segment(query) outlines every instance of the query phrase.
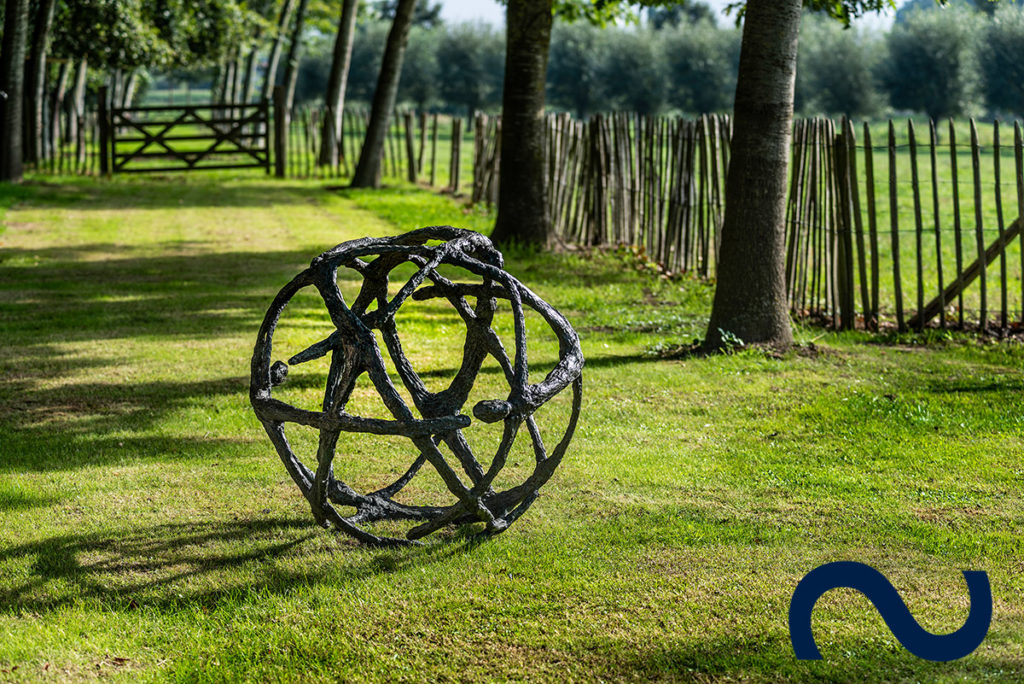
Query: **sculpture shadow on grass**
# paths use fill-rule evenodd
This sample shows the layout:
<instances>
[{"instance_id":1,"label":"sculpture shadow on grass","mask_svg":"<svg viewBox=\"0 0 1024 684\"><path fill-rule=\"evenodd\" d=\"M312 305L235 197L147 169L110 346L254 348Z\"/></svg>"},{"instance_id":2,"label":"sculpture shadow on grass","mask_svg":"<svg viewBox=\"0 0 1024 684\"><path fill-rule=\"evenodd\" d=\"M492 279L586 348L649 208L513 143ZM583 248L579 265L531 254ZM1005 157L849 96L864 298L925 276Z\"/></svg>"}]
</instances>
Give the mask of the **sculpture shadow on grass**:
<instances>
[{"instance_id":1,"label":"sculpture shadow on grass","mask_svg":"<svg viewBox=\"0 0 1024 684\"><path fill-rule=\"evenodd\" d=\"M7 568L5 584L0 586L0 614L29 612L44 613L83 601L95 601L113 610L132 610L144 607L172 613L196 604L209 608L240 594L285 593L297 587L324 582L343 584L471 552L480 542L457 533L429 546L405 549L401 553L364 550L336 535L325 536L309 520L279 517L248 520L195 523L168 523L140 528L121 534L67 534L0 549L0 569ZM311 556L345 554L340 563L310 565ZM30 563L27 577L10 568L24 565Z\"/></svg>"}]
</instances>

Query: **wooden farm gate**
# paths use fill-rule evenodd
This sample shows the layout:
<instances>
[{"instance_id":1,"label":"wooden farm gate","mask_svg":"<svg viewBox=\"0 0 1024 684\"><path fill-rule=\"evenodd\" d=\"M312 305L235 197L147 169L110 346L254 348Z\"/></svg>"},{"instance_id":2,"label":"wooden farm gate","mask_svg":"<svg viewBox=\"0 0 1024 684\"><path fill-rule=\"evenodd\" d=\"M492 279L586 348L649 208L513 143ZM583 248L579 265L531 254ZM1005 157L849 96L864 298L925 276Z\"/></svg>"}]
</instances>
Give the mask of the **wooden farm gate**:
<instances>
[{"instance_id":1,"label":"wooden farm gate","mask_svg":"<svg viewBox=\"0 0 1024 684\"><path fill-rule=\"evenodd\" d=\"M100 100L100 169L102 174L162 172L228 169L263 168L269 174L271 161L269 146L270 107L267 102L156 107L107 108L102 94Z\"/></svg>"}]
</instances>

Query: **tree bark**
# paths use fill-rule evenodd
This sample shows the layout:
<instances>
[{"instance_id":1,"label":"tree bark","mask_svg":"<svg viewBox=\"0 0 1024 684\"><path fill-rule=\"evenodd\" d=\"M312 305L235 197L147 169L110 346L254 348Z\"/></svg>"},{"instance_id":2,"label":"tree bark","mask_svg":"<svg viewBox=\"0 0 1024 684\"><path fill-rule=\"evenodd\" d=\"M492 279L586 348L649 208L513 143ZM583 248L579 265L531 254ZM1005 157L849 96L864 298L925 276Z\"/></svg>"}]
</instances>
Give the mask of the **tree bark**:
<instances>
[{"instance_id":1,"label":"tree bark","mask_svg":"<svg viewBox=\"0 0 1024 684\"><path fill-rule=\"evenodd\" d=\"M72 68L70 60L66 60L61 65L56 83L50 95L49 102L49 131L44 135L46 128L45 120L40 131L39 138L44 139L43 143L49 142L48 148L44 143L40 158L55 155L61 142L60 127L61 116L64 112L64 104L70 72ZM68 139L71 140L75 130L72 123L75 117L68 117L68 124L67 129Z\"/></svg>"},{"instance_id":2,"label":"tree bark","mask_svg":"<svg viewBox=\"0 0 1024 684\"><path fill-rule=\"evenodd\" d=\"M109 79L110 107L118 107L120 102L122 101L122 97L124 82L123 72L118 66L110 72Z\"/></svg>"},{"instance_id":3,"label":"tree bark","mask_svg":"<svg viewBox=\"0 0 1024 684\"><path fill-rule=\"evenodd\" d=\"M544 180L545 94L546 75L552 24L552 0L509 0L506 19L507 41L502 117L502 134L499 179L498 215L491 239L498 245L514 242L543 247L548 245L553 236L547 204Z\"/></svg>"},{"instance_id":4,"label":"tree bark","mask_svg":"<svg viewBox=\"0 0 1024 684\"><path fill-rule=\"evenodd\" d=\"M802 0L749 0L746 6L733 122L732 155L728 171L716 290L704 347L709 351L729 345L728 333L748 343L762 343L784 348L792 343L785 275L785 207L792 124L798 37Z\"/></svg>"},{"instance_id":5,"label":"tree bark","mask_svg":"<svg viewBox=\"0 0 1024 684\"><path fill-rule=\"evenodd\" d=\"M133 102L138 85L138 68L133 68L129 73L124 85L123 92L121 96L121 108L127 108L131 107Z\"/></svg>"},{"instance_id":6,"label":"tree bark","mask_svg":"<svg viewBox=\"0 0 1024 684\"><path fill-rule=\"evenodd\" d=\"M23 135L24 63L27 38L29 0L5 0L5 8L3 40L0 49L0 94L0 137L0 181L16 182L21 180L23 173Z\"/></svg>"},{"instance_id":7,"label":"tree bark","mask_svg":"<svg viewBox=\"0 0 1024 684\"><path fill-rule=\"evenodd\" d=\"M75 78L73 89L71 95L71 109L73 114L72 119L73 123L69 130L69 141L73 142L77 144L79 132L78 125L78 119L85 116L85 98L87 81L88 63L86 58L82 57L78 63Z\"/></svg>"},{"instance_id":8,"label":"tree bark","mask_svg":"<svg viewBox=\"0 0 1024 684\"><path fill-rule=\"evenodd\" d=\"M86 151L84 141L79 138L85 135L84 125L85 121L85 99L88 69L87 59L83 57L78 64L74 88L72 92L71 112L68 141L73 143L78 151L78 160L80 164L84 164Z\"/></svg>"},{"instance_id":9,"label":"tree bark","mask_svg":"<svg viewBox=\"0 0 1024 684\"><path fill-rule=\"evenodd\" d=\"M44 157L44 112L46 63L50 31L55 9L55 0L40 0L37 6L30 48L30 55L26 68L25 82L26 106L24 123L26 147L24 151L26 162L36 164Z\"/></svg>"},{"instance_id":10,"label":"tree bark","mask_svg":"<svg viewBox=\"0 0 1024 684\"><path fill-rule=\"evenodd\" d=\"M234 62L229 52L221 66L219 75L221 83L218 99L218 103L223 105L229 102L230 94L230 87L233 80L232 71Z\"/></svg>"},{"instance_id":11,"label":"tree bark","mask_svg":"<svg viewBox=\"0 0 1024 684\"><path fill-rule=\"evenodd\" d=\"M319 165L335 166L338 162L338 138L342 133L342 126L345 95L352 51L358 4L358 0L344 0L338 25L325 103L329 109L324 119L321 148L319 158Z\"/></svg>"},{"instance_id":12,"label":"tree bark","mask_svg":"<svg viewBox=\"0 0 1024 684\"><path fill-rule=\"evenodd\" d=\"M257 57L259 51L258 47L262 36L262 31L257 30L253 37L253 45L247 54L245 66L241 99L241 103L248 104L252 98L254 77Z\"/></svg>"},{"instance_id":13,"label":"tree bark","mask_svg":"<svg viewBox=\"0 0 1024 684\"><path fill-rule=\"evenodd\" d=\"M301 58L301 40L308 0L300 0L296 12L294 25L287 55L284 88L285 86L285 103L287 111L291 112L294 102L294 97Z\"/></svg>"},{"instance_id":14,"label":"tree bark","mask_svg":"<svg viewBox=\"0 0 1024 684\"><path fill-rule=\"evenodd\" d=\"M369 121L358 163L350 187L370 187L375 188L380 186L380 169L381 155L391 115L395 105L405 49L417 0L398 0L395 16L388 36L376 87Z\"/></svg>"},{"instance_id":15,"label":"tree bark","mask_svg":"<svg viewBox=\"0 0 1024 684\"><path fill-rule=\"evenodd\" d=\"M242 49L240 46L236 52L235 65L234 63L231 103L240 103L244 72L244 59L242 55Z\"/></svg>"},{"instance_id":16,"label":"tree bark","mask_svg":"<svg viewBox=\"0 0 1024 684\"><path fill-rule=\"evenodd\" d=\"M270 100L272 88L277 83L276 74L278 69L284 38L294 5L294 0L284 0L279 18L277 30L268 59L268 66L264 78L261 94L261 100Z\"/></svg>"}]
</instances>

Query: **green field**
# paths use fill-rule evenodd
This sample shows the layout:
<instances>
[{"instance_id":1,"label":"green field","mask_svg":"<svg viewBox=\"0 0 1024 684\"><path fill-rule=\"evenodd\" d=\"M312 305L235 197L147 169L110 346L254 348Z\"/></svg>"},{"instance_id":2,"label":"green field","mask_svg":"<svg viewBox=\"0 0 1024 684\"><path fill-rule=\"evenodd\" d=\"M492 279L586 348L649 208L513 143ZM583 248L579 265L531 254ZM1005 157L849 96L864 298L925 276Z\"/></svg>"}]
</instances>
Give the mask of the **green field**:
<instances>
[{"instance_id":1,"label":"green field","mask_svg":"<svg viewBox=\"0 0 1024 684\"><path fill-rule=\"evenodd\" d=\"M1004 230L1020 215L1015 163L1013 122L1001 124L999 156L995 155L993 123L978 123L978 176L981 204L976 203L969 121L955 122L956 166L955 186L948 122L940 122L933 179L928 122L919 118L914 121L918 161L923 297L925 304L939 293L939 252L942 260L943 286L953 281L957 272L957 217L959 221L961 265L965 268L979 256L977 239L979 228L985 249L998 238L1001 224ZM907 120L895 122L897 223L904 308L909 313L917 310L917 212L915 208L912 161ZM895 308L892 237L893 227L890 197L887 123L871 125L880 272L880 302L891 321ZM1003 260L997 259L986 271L988 320L997 321L1002 315L1002 293L1005 281L1007 317L1009 323L1024 321L1021 241L1017 238L1005 251L1005 278ZM865 235L869 230L863 128L857 128L859 191ZM981 305L980 284L977 280L965 291L963 308L966 320L977 322ZM959 197L959 215L954 209L954 186ZM946 317L955 322L957 312L949 310ZM996 185L996 161L999 165L999 181ZM938 218L935 213L935 196L938 200ZM995 199L1000 195L1002 214ZM860 309L859 278L857 304Z\"/></svg>"},{"instance_id":2,"label":"green field","mask_svg":"<svg viewBox=\"0 0 1024 684\"><path fill-rule=\"evenodd\" d=\"M754 349L708 358L667 359L658 352L703 335L712 293L705 283L654 279L617 253L509 254L507 269L564 312L580 332L586 359L583 419L565 461L530 512L506 533L481 544L447 532L420 549L375 552L317 527L249 408L248 363L259 323L274 293L322 250L345 239L447 223L486 231L494 216L401 184L380 192L331 191L312 181L274 182L255 173L95 179L50 178L0 190L0 555L0 680L264 681L663 680L1019 681L1024 675L1022 496L1024 349L1018 344L957 337L929 344L914 335L880 339L797 328L800 347L780 357ZM789 599L799 578L819 564L844 558L873 564L891 579L922 626L934 632L952 632L968 615L963 569L988 571L995 601L991 631L978 652L954 663L928 663L901 649L867 599L847 589L828 593L818 604L813 624L824 662L797 662L790 648L786 618ZM423 302L400 325L413 362L440 372L454 368L462 345L449 313ZM365 487L412 461L409 444L354 438L337 467L351 482ZM291 306L280 337L291 349L331 329L315 300ZM317 403L327 367L314 365L284 386L296 402ZM554 359L552 347L539 335L533 358L539 372ZM549 408L541 428L565 419L563 401ZM500 392L495 374L483 373L478 390ZM373 412L372 395L360 389L356 399ZM307 458L313 435L295 436ZM428 477L420 493L438 495Z\"/></svg>"}]
</instances>

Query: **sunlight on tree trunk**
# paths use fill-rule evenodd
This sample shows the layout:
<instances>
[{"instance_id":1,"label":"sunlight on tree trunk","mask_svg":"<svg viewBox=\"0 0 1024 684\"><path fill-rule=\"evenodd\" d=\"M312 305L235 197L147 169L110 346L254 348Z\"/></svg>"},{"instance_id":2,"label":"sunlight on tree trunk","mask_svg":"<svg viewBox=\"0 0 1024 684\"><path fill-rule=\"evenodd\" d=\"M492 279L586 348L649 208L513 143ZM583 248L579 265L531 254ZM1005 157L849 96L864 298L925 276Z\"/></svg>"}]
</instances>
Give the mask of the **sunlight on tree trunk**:
<instances>
[{"instance_id":1,"label":"sunlight on tree trunk","mask_svg":"<svg viewBox=\"0 0 1024 684\"><path fill-rule=\"evenodd\" d=\"M29 60L26 64L25 87L26 93L24 119L26 148L24 149L26 162L37 163L43 158L44 105L46 94L46 68L50 29L54 16L55 0L42 0L36 5Z\"/></svg>"},{"instance_id":2,"label":"sunlight on tree trunk","mask_svg":"<svg viewBox=\"0 0 1024 684\"><path fill-rule=\"evenodd\" d=\"M763 343L781 347L792 345L784 262L786 184L790 149L798 36L802 0L749 0L746 9L733 123L732 152L727 181L726 199L714 303L704 346L709 351L723 347L723 332L749 343Z\"/></svg>"},{"instance_id":3,"label":"sunlight on tree trunk","mask_svg":"<svg viewBox=\"0 0 1024 684\"><path fill-rule=\"evenodd\" d=\"M405 48L411 26L416 0L399 0L383 57L373 101L370 118L358 163L350 186L356 188L379 187L381 155L397 94Z\"/></svg>"},{"instance_id":4,"label":"sunlight on tree trunk","mask_svg":"<svg viewBox=\"0 0 1024 684\"><path fill-rule=\"evenodd\" d=\"M344 0L337 30L325 103L328 109L323 124L322 143L319 155L319 164L333 166L338 163L338 139L341 134L343 117L345 95L353 45L358 5L358 0Z\"/></svg>"},{"instance_id":5,"label":"sunlight on tree trunk","mask_svg":"<svg viewBox=\"0 0 1024 684\"><path fill-rule=\"evenodd\" d=\"M29 4L28 0L6 0L5 7L2 46L0 50L0 122L0 181L20 181L23 173L23 126L24 70Z\"/></svg>"},{"instance_id":6,"label":"sunlight on tree trunk","mask_svg":"<svg viewBox=\"0 0 1024 684\"><path fill-rule=\"evenodd\" d=\"M551 224L546 204L546 189L544 185L545 88L548 57L552 25L552 0L509 0L506 19L507 33L506 63L502 115L502 136L499 179L498 213L492 239L497 245L515 242L544 247L551 241Z\"/></svg>"},{"instance_id":7,"label":"sunlight on tree trunk","mask_svg":"<svg viewBox=\"0 0 1024 684\"><path fill-rule=\"evenodd\" d=\"M276 76L283 44L284 38L294 5L294 0L284 0L279 17L277 30L268 60L268 64L265 74L261 94L261 100L269 100L273 87L277 82Z\"/></svg>"},{"instance_id":8,"label":"sunlight on tree trunk","mask_svg":"<svg viewBox=\"0 0 1024 684\"><path fill-rule=\"evenodd\" d=\"M308 0L299 0L295 18L286 61L286 68L284 81L286 110L290 115L294 102L294 96L297 82L301 56L301 37L305 22L305 17L308 4Z\"/></svg>"}]
</instances>

